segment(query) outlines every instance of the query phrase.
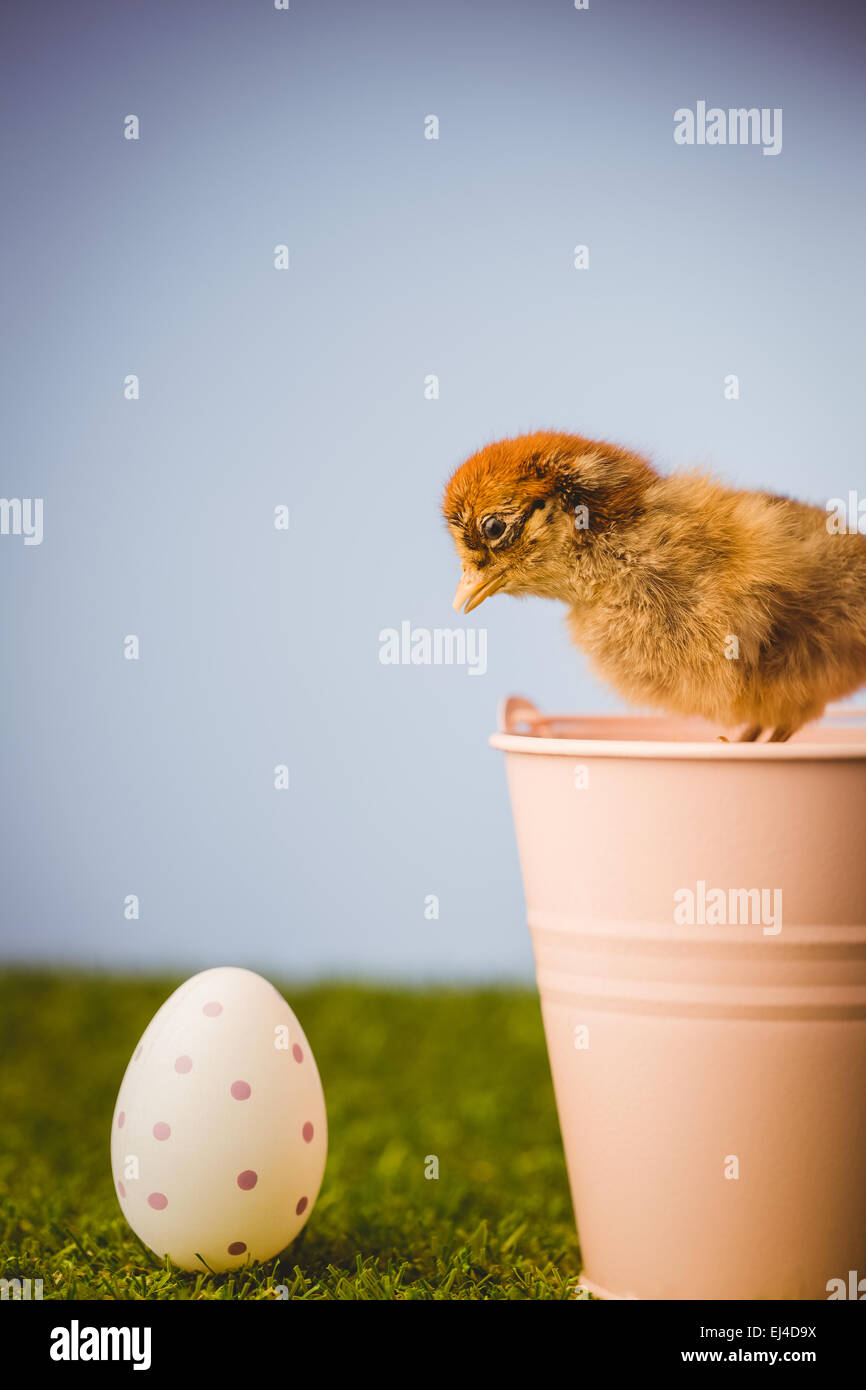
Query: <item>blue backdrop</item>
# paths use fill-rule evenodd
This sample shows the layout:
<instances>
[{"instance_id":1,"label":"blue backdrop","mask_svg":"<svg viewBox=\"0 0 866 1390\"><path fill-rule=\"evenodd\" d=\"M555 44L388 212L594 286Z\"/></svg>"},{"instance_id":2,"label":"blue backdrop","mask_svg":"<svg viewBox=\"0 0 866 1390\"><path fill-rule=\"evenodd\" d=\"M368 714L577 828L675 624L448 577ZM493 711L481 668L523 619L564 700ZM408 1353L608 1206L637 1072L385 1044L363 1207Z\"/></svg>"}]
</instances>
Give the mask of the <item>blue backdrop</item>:
<instances>
[{"instance_id":1,"label":"blue backdrop","mask_svg":"<svg viewBox=\"0 0 866 1390\"><path fill-rule=\"evenodd\" d=\"M519 691L550 707L599 710L614 703L567 641L557 606L499 598L464 619L450 611L458 568L437 509L443 481L461 458L492 437L544 426L601 435L647 451L663 469L699 462L738 482L825 500L865 484L860 442L864 260L862 16L849 4L596 0L580 11L569 0L293 1L69 3L50 1L3 14L3 153L5 168L4 498L44 500L42 544L0 535L3 606L2 869L5 957L131 968L198 968L230 961L285 977L327 973L433 978L529 976L531 959L502 765L486 744L500 696ZM697 106L782 108L783 149L676 144L674 112ZM486 664L383 664L383 631L460 626L485 631ZM575 246L588 247L589 268L575 269Z\"/></svg>"}]
</instances>

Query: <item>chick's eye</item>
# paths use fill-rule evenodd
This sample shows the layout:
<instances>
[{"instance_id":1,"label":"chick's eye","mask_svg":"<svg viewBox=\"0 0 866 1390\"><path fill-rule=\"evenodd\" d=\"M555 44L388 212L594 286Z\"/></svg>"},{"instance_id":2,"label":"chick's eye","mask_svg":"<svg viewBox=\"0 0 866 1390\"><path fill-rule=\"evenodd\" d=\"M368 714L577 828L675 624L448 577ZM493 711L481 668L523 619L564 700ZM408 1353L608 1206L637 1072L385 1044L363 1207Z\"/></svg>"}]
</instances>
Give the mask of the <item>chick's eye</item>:
<instances>
[{"instance_id":1,"label":"chick's eye","mask_svg":"<svg viewBox=\"0 0 866 1390\"><path fill-rule=\"evenodd\" d=\"M506 523L499 517L492 516L484 519L481 526L481 530L484 537L489 540L496 540L502 537L506 529Z\"/></svg>"}]
</instances>

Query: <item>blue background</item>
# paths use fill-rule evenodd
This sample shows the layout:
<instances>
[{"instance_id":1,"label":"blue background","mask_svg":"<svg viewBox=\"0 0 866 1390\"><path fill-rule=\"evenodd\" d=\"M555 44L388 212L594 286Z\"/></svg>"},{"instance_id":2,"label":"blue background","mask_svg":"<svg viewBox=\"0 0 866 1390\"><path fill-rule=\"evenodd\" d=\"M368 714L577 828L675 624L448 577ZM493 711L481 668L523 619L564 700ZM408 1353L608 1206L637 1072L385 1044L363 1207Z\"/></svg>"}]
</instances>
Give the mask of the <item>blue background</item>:
<instances>
[{"instance_id":1,"label":"blue background","mask_svg":"<svg viewBox=\"0 0 866 1390\"><path fill-rule=\"evenodd\" d=\"M0 536L3 605L2 818L4 957L148 969L239 963L287 978L323 974L437 978L530 976L531 957L501 758L485 746L500 696L519 691L556 710L615 707L566 638L557 605L500 598L458 621L450 608L458 567L437 509L444 479L465 455L495 436L546 426L611 438L647 452L662 469L702 463L734 481L825 501L865 482L860 439L864 302L863 13L852 4L595 0L581 13L567 0L316 3L83 3L48 2L3 13L4 333L2 495L45 498L44 544ZM783 153L772 159L754 147L677 147L672 113L701 99L715 106L783 107ZM475 679L456 666L382 666L378 633L407 620L416 626L486 626L489 670ZM574 244L590 246L590 270L572 268ZM139 635L141 660L123 660L123 638ZM289 244L291 269L273 269L275 244ZM126 114L140 116L140 141L122 138ZM124 400L126 374L140 375L141 400ZM290 790L274 791L274 765L290 767ZM290 531L274 530L273 508L290 506ZM140 895L141 920L123 918L128 893ZM739 375L741 399L724 400L726 374ZM440 399L424 399L426 374L440 376ZM424 918L425 895L440 896L439 920ZM440 140L424 139L426 115L439 116Z\"/></svg>"}]
</instances>

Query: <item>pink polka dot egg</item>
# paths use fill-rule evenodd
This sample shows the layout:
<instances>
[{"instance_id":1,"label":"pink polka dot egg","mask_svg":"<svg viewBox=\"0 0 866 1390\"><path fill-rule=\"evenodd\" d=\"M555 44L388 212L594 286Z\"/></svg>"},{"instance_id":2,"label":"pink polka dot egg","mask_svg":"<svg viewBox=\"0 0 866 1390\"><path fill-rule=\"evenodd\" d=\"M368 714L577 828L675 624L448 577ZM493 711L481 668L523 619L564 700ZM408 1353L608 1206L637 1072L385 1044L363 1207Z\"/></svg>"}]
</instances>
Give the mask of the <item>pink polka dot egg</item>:
<instances>
[{"instance_id":1,"label":"pink polka dot egg","mask_svg":"<svg viewBox=\"0 0 866 1390\"><path fill-rule=\"evenodd\" d=\"M324 1095L312 1050L290 1006L267 980L244 968L220 967L197 974L180 986L159 1009L135 1048L117 1097L111 1132L111 1170L122 1212L134 1232L154 1252L186 1270L225 1270L274 1257L296 1237L309 1218L320 1187L327 1155L327 1128Z\"/></svg>"}]
</instances>

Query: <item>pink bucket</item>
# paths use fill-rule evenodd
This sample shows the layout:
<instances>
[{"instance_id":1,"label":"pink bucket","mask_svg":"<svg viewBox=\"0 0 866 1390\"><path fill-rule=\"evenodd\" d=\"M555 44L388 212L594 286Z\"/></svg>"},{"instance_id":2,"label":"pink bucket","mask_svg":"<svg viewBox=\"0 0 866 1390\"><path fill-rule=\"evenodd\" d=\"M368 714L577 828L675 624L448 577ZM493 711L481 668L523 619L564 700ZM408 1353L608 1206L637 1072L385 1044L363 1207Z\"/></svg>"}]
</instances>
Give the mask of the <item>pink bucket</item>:
<instances>
[{"instance_id":1,"label":"pink bucket","mask_svg":"<svg viewBox=\"0 0 866 1390\"><path fill-rule=\"evenodd\" d=\"M507 700L493 746L504 751L552 1073L588 1290L605 1297L653 1299L823 1299L866 1294L866 728L813 724L787 744L726 744L707 724L654 717L542 716L528 701Z\"/></svg>"}]
</instances>

